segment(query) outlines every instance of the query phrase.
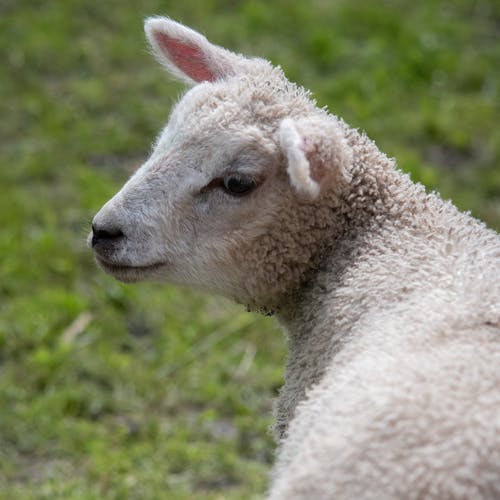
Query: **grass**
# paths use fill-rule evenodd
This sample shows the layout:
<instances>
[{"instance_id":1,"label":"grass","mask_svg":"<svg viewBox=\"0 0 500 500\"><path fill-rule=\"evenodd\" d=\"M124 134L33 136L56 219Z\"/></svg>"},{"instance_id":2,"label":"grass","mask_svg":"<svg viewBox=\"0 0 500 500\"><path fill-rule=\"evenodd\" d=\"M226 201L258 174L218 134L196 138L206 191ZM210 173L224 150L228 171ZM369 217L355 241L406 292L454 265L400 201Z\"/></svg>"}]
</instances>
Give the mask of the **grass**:
<instances>
[{"instance_id":1,"label":"grass","mask_svg":"<svg viewBox=\"0 0 500 500\"><path fill-rule=\"evenodd\" d=\"M324 2L189 0L169 5L163 1L4 0L0 6L0 53L3 63L0 93L0 308L0 499L187 498L222 499L259 497L265 490L274 445L267 429L271 422L271 402L282 382L285 342L272 320L251 315L223 301L183 289L148 284L122 286L96 269L84 242L92 216L148 154L149 145L167 118L169 109L182 87L168 79L147 53L142 30L142 17L165 13L205 32L211 40L241 52L264 56L283 66L290 77L314 91L319 103L366 132L412 176L498 229L500 225L500 95L500 3L492 1L382 1L375 3L347 0Z\"/></svg>"}]
</instances>

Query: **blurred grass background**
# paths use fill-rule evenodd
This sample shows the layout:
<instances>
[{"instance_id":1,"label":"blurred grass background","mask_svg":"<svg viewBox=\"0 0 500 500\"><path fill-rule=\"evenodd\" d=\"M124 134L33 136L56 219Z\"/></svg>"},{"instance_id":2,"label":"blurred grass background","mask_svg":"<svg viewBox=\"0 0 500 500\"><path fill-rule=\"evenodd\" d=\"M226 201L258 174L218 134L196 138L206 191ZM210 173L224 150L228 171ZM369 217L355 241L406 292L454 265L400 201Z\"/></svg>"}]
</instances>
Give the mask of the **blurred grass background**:
<instances>
[{"instance_id":1,"label":"blurred grass background","mask_svg":"<svg viewBox=\"0 0 500 500\"><path fill-rule=\"evenodd\" d=\"M313 90L318 102L368 134L412 176L498 229L500 225L500 3L494 0L410 1L312 0L308 2L210 0L206 1L56 0L1 0L0 5L0 277L0 499L98 499L257 498L264 492L274 446L268 430L272 400L282 382L285 343L273 320L250 315L224 301L179 288L147 284L123 286L97 270L84 241L93 215L147 156L149 147L183 88L169 79L148 54L142 30L143 17L164 13L205 33L210 40L240 52L266 57L283 66L290 78Z\"/></svg>"}]
</instances>

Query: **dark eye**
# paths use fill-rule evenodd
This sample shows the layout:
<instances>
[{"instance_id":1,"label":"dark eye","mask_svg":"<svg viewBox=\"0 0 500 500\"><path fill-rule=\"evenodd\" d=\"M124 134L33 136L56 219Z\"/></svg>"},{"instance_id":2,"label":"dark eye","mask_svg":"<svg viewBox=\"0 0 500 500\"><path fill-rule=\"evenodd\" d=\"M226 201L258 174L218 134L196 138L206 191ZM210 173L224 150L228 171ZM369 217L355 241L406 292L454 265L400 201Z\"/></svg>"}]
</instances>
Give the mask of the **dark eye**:
<instances>
[{"instance_id":1,"label":"dark eye","mask_svg":"<svg viewBox=\"0 0 500 500\"><path fill-rule=\"evenodd\" d=\"M257 185L256 181L250 177L238 175L229 175L223 179L223 186L224 190L230 194L235 195L243 195L248 193L254 189Z\"/></svg>"}]
</instances>

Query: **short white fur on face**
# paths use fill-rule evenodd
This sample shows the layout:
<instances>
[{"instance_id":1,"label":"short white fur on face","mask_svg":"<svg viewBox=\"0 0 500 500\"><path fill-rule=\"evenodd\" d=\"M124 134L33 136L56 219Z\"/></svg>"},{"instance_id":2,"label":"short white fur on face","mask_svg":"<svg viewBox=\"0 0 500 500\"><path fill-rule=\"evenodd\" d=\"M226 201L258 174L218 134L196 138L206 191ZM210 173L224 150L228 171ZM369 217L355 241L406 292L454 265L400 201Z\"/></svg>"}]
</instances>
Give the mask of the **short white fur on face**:
<instances>
[{"instance_id":1,"label":"short white fur on face","mask_svg":"<svg viewBox=\"0 0 500 500\"><path fill-rule=\"evenodd\" d=\"M221 96L213 100L209 94L217 84L203 84L191 90L184 100L179 103L173 113L173 118L160 137L151 157L112 200L96 216L94 224L103 225L108 217L119 223L126 238L114 252L109 263L100 257L102 267L120 280L156 279L195 286L235 298L240 301L247 301L246 292L241 285L248 270L242 267L235 257L237 249L241 250L263 232L266 220L266 197L275 172L276 151L270 141L266 141L257 127L241 123L236 127L220 130L217 125L230 116L230 110L219 110L216 105ZM228 193L223 184L232 176L252 180L257 186L254 192L241 196ZM211 117L206 108L213 109ZM128 270L125 265L134 267Z\"/></svg>"}]
</instances>

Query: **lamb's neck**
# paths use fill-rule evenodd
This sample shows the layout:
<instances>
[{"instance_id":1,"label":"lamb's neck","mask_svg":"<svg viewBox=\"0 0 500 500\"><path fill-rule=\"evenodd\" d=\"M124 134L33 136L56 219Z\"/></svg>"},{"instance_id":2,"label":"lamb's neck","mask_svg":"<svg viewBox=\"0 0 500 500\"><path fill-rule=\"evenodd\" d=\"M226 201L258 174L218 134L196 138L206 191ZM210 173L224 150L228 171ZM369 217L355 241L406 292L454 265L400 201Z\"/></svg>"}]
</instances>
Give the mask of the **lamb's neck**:
<instances>
[{"instance_id":1,"label":"lamb's neck","mask_svg":"<svg viewBox=\"0 0 500 500\"><path fill-rule=\"evenodd\" d=\"M422 187L414 184L400 172L383 166L379 173L383 178L375 179L372 185L361 180L345 198L344 223L344 234L335 240L319 266L302 286L279 311L278 318L287 335L290 350L285 375L285 384L277 404L277 436L283 435L299 401L304 397L306 390L319 380L336 355L349 341L357 323L372 311L404 300L426 283L430 286L439 278L432 268L422 264L422 249L428 246L433 234L447 227L439 217L439 207L445 207L443 211L450 211L439 198L426 194Z\"/></svg>"},{"instance_id":2,"label":"lamb's neck","mask_svg":"<svg viewBox=\"0 0 500 500\"><path fill-rule=\"evenodd\" d=\"M354 238L335 246L329 255L329 262L323 263L322 268L314 273L307 284L278 312L277 317L286 334L289 351L285 375L285 383L276 406L276 433L281 438L294 414L296 406L305 395L307 389L319 381L332 360L350 340L352 331L359 320L373 308L380 297L380 290L374 290L373 282L380 283L384 278L370 280L355 275L360 266L372 267L368 260L363 261L363 251L357 247L359 239Z\"/></svg>"}]
</instances>

